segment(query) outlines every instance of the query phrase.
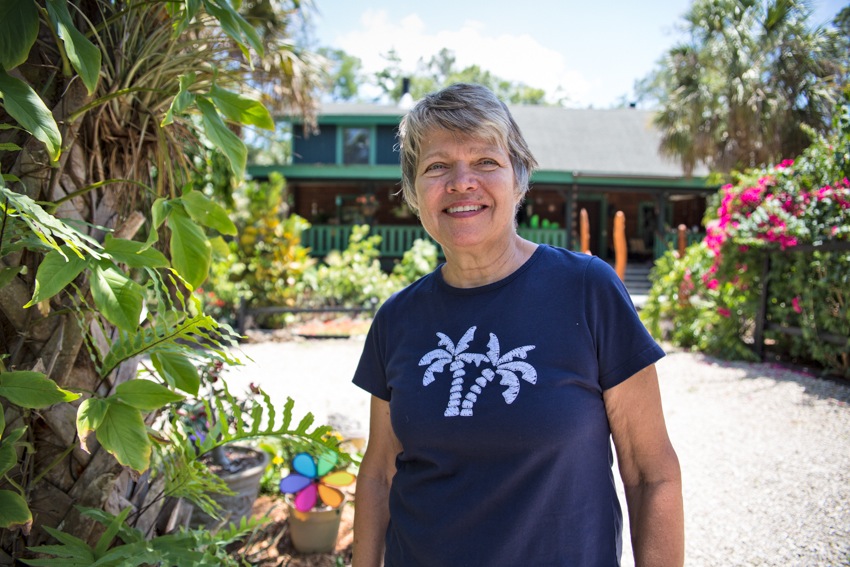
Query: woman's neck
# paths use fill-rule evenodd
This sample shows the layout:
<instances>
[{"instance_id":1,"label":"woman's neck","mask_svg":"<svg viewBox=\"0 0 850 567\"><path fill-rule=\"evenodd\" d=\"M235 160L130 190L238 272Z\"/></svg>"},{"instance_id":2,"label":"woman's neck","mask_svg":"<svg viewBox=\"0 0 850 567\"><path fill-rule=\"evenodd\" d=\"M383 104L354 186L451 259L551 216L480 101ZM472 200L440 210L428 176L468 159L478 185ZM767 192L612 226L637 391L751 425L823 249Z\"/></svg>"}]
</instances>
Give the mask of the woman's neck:
<instances>
[{"instance_id":1,"label":"woman's neck","mask_svg":"<svg viewBox=\"0 0 850 567\"><path fill-rule=\"evenodd\" d=\"M441 271L444 281L451 286L461 288L470 288L479 287L493 283L505 278L521 267L532 255L538 246L516 235L501 248L490 250L483 254L479 252L467 251L445 251L446 257L446 262Z\"/></svg>"}]
</instances>

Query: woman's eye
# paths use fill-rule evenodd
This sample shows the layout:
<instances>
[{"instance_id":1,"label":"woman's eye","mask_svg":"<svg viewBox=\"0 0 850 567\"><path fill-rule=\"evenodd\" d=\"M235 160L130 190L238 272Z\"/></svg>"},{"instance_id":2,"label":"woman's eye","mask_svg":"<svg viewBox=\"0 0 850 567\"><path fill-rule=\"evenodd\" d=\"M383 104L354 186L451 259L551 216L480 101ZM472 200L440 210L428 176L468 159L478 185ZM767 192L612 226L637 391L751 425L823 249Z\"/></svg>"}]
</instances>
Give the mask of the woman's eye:
<instances>
[{"instance_id":1,"label":"woman's eye","mask_svg":"<svg viewBox=\"0 0 850 567\"><path fill-rule=\"evenodd\" d=\"M426 172L441 169L445 167L444 164L440 163L434 163L436 164L431 164L426 167L425 170Z\"/></svg>"}]
</instances>

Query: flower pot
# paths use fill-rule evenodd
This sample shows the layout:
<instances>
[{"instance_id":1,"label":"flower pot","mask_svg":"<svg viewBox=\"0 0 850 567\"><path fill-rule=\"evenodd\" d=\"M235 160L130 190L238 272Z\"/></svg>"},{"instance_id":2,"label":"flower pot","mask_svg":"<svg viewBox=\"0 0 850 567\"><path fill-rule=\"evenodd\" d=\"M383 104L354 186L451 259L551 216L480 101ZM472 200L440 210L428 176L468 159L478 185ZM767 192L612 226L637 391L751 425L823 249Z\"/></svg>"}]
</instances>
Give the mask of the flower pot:
<instances>
[{"instance_id":1,"label":"flower pot","mask_svg":"<svg viewBox=\"0 0 850 567\"><path fill-rule=\"evenodd\" d=\"M260 481L270 460L269 456L265 451L237 446L227 446L230 460L242 458L251 464L244 469L231 473L220 471L218 475L235 494L233 495L213 494L209 496L221 506L221 519L215 519L198 508L194 510L190 526L211 529L228 524L239 524L242 518L250 516L253 505L259 493Z\"/></svg>"},{"instance_id":2,"label":"flower pot","mask_svg":"<svg viewBox=\"0 0 850 567\"><path fill-rule=\"evenodd\" d=\"M335 549L340 526L341 516L345 502L336 508L315 509L305 512L297 510L287 498L290 531L292 542L295 549L302 553L332 553Z\"/></svg>"}]
</instances>

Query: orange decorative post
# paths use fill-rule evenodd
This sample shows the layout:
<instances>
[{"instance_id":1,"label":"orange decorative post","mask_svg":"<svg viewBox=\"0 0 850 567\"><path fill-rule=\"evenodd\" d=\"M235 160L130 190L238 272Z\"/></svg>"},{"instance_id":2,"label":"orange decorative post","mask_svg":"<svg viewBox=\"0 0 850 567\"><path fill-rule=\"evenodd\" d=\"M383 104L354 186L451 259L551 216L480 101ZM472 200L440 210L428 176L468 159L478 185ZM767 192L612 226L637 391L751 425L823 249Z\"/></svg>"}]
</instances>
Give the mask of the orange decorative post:
<instances>
[{"instance_id":1,"label":"orange decorative post","mask_svg":"<svg viewBox=\"0 0 850 567\"><path fill-rule=\"evenodd\" d=\"M615 269L620 279L624 281L625 277L627 261L627 249L625 229L625 214L621 211L617 211L614 218L614 224L613 237L615 257Z\"/></svg>"},{"instance_id":2,"label":"orange decorative post","mask_svg":"<svg viewBox=\"0 0 850 567\"><path fill-rule=\"evenodd\" d=\"M580 251L586 254L591 254L590 245L590 237L589 218L586 209L582 208L580 212Z\"/></svg>"},{"instance_id":3,"label":"orange decorative post","mask_svg":"<svg viewBox=\"0 0 850 567\"><path fill-rule=\"evenodd\" d=\"M678 226L678 252L679 258L684 257L685 251L687 244L687 237L686 233L687 229L683 223Z\"/></svg>"}]
</instances>

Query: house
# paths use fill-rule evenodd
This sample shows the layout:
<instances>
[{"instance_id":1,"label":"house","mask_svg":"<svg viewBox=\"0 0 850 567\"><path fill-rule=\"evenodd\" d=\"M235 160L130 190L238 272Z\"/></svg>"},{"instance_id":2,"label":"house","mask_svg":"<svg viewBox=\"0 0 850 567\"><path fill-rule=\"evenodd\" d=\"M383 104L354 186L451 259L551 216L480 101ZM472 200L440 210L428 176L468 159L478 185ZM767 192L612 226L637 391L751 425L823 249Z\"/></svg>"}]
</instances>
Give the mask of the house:
<instances>
[{"instance_id":1,"label":"house","mask_svg":"<svg viewBox=\"0 0 850 567\"><path fill-rule=\"evenodd\" d=\"M510 109L540 166L531 179L531 190L517 217L521 234L532 240L577 249L579 210L588 211L591 252L603 258L613 258L612 230L615 212L624 211L630 260L649 260L660 255L672 239L675 228L682 224L698 233L706 206L706 197L718 189L707 184L705 169L698 169L688 178L676 161L659 154L660 133L652 124L654 112L630 108L600 110L539 106L515 106ZM367 223L384 238L382 253L389 258L400 256L415 238L426 236L415 217L401 200L399 154L395 149L397 128L405 110L397 106L362 104L324 104L318 116L318 133L305 136L296 120L292 125L292 163L264 166L249 166L248 171L255 178L266 178L271 171L282 172L294 202L292 211L313 223L304 241L320 256L335 248L345 248L351 225Z\"/></svg>"}]
</instances>

